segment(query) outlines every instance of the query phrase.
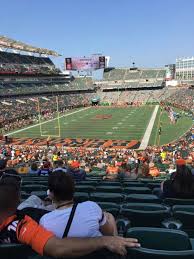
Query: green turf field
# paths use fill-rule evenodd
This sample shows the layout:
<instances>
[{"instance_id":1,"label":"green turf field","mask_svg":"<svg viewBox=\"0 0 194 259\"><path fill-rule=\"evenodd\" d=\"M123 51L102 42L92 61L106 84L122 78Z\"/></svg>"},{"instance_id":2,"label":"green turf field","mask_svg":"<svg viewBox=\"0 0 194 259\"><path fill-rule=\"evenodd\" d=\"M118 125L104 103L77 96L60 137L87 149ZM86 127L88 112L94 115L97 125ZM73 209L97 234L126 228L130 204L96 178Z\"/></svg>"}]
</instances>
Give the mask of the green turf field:
<instances>
[{"instance_id":1,"label":"green turf field","mask_svg":"<svg viewBox=\"0 0 194 259\"><path fill-rule=\"evenodd\" d=\"M157 115L150 139L149 144L152 145L157 145L155 144L161 145L169 143L174 141L184 134L186 132L192 127L192 118L190 118L186 116L183 114L180 119L179 118L176 124L171 124L168 116L167 112L159 110ZM160 139L158 139L158 131L159 119L161 123L161 128L162 130ZM181 113L182 111L175 109L176 112Z\"/></svg>"},{"instance_id":2,"label":"green turf field","mask_svg":"<svg viewBox=\"0 0 194 259\"><path fill-rule=\"evenodd\" d=\"M61 138L80 138L101 139L124 140L137 140L141 141L149 122L155 106L141 106L143 107L112 108L107 107L97 108L83 108L71 111L67 114L61 115L60 124ZM23 138L21 137L37 138L49 136L54 137L59 135L59 130L57 122L57 119L46 122L41 120L41 131L43 136L41 136L40 129L40 125L34 125L21 130L15 131L8 135L15 137ZM163 126L160 145L161 144L167 143L177 138L189 129L192 124L192 120L183 116L176 125L170 125L167 114L163 113L161 117L163 124ZM154 144L157 137L157 129L158 121L160 116L158 112L150 139L150 144ZM107 119L102 119L98 116L107 116Z\"/></svg>"}]
</instances>

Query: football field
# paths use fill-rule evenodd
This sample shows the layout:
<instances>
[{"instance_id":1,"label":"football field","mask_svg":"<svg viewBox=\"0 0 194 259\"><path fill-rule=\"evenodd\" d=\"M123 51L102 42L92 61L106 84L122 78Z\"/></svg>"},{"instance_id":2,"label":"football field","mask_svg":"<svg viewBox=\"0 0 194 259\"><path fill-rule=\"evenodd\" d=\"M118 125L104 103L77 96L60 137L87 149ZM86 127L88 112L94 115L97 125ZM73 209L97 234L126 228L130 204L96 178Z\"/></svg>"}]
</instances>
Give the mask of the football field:
<instances>
[{"instance_id":1,"label":"football field","mask_svg":"<svg viewBox=\"0 0 194 259\"><path fill-rule=\"evenodd\" d=\"M47 138L47 137L64 139L65 138L75 139L82 138L80 139L121 140L129 141L134 140L141 142L147 129L156 106L149 106L136 107L89 107L72 110L64 114L61 114L59 120L53 119L46 121L42 120L33 125L27 127L23 129L16 130L6 135L16 138ZM170 122L167 113L160 114L161 112L159 107L156 117L153 122L153 126L150 133L149 142L151 144L155 144L157 137L159 120L163 121L162 132L159 144L164 144L176 139L187 131L192 126L192 120L184 116L179 119L177 125L170 125Z\"/></svg>"}]
</instances>

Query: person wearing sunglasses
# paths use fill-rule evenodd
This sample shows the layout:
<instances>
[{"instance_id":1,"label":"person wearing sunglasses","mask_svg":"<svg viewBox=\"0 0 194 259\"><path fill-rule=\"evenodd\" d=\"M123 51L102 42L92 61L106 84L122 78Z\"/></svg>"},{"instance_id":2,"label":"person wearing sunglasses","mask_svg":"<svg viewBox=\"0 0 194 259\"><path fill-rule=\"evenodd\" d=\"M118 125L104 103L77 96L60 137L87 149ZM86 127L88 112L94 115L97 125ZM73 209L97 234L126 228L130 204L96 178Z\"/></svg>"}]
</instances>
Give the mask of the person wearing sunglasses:
<instances>
[{"instance_id":1,"label":"person wearing sunglasses","mask_svg":"<svg viewBox=\"0 0 194 259\"><path fill-rule=\"evenodd\" d=\"M89 254L93 252L104 248L124 256L127 252L126 248L135 247L139 247L138 241L136 239L124 238L116 236L105 236L93 238L66 238L62 239L58 238L51 232L45 229L30 217L16 210L20 201L20 185L19 176L7 175L3 173L0 178L0 244L7 243L21 243L29 246L40 255L45 255L58 258L59 257L77 257Z\"/></svg>"}]
</instances>

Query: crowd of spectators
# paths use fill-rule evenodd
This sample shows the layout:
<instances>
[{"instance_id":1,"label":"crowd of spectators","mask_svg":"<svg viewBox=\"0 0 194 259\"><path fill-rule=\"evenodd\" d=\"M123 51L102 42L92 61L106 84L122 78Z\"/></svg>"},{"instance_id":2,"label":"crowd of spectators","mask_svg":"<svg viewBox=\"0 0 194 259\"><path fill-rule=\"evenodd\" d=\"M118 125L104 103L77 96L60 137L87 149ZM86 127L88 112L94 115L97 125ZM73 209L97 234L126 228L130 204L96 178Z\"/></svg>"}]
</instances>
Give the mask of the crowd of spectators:
<instances>
[{"instance_id":1,"label":"crowd of spectators","mask_svg":"<svg viewBox=\"0 0 194 259\"><path fill-rule=\"evenodd\" d=\"M119 177L136 178L144 176L145 177L154 177L172 170L176 165L177 160L183 159L185 164L187 164L191 167L194 166L194 157L193 128L187 134L177 141L162 147L153 146L147 147L146 151L116 150L95 149L73 148L69 148L65 146L46 146L42 147L32 146L20 146L4 145L0 147L0 153L1 159L8 159L8 167L17 167L19 171L32 174L47 174L53 170L58 166L76 177L84 177L83 171L89 174L96 170L105 172L113 177Z\"/></svg>"},{"instance_id":2,"label":"crowd of spectators","mask_svg":"<svg viewBox=\"0 0 194 259\"><path fill-rule=\"evenodd\" d=\"M32 98L28 98L8 99L5 101L1 101L1 105L2 107L0 111L0 129L3 129L4 132L8 132L14 129L19 128L35 123L39 122L39 116L41 113L41 121L51 119L57 116L57 103L56 96L52 97L42 97L37 99L36 97ZM58 102L59 112L62 114L67 110L77 107L84 106L88 105L91 96L88 94L83 95L81 94L71 94L65 95L58 96ZM40 111L38 108L38 102L39 103Z\"/></svg>"}]
</instances>

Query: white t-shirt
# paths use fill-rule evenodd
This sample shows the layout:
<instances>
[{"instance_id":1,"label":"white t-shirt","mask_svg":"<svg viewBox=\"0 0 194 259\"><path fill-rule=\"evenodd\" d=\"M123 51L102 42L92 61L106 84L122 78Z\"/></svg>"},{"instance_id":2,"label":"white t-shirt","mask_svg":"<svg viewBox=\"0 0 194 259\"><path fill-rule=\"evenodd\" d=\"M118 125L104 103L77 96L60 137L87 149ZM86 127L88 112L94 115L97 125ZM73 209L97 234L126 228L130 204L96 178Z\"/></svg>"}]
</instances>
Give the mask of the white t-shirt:
<instances>
[{"instance_id":1,"label":"white t-shirt","mask_svg":"<svg viewBox=\"0 0 194 259\"><path fill-rule=\"evenodd\" d=\"M93 237L102 236L102 235L99 229L101 225L102 227L106 222L106 218L103 213L100 207L95 202L89 201L85 201L87 202L79 203L76 209L74 216L68 235L68 237ZM65 230L72 208L67 208L63 209L57 209L44 215L40 220L40 225L41 225L48 230L54 233L57 237L61 238Z\"/></svg>"}]
</instances>

